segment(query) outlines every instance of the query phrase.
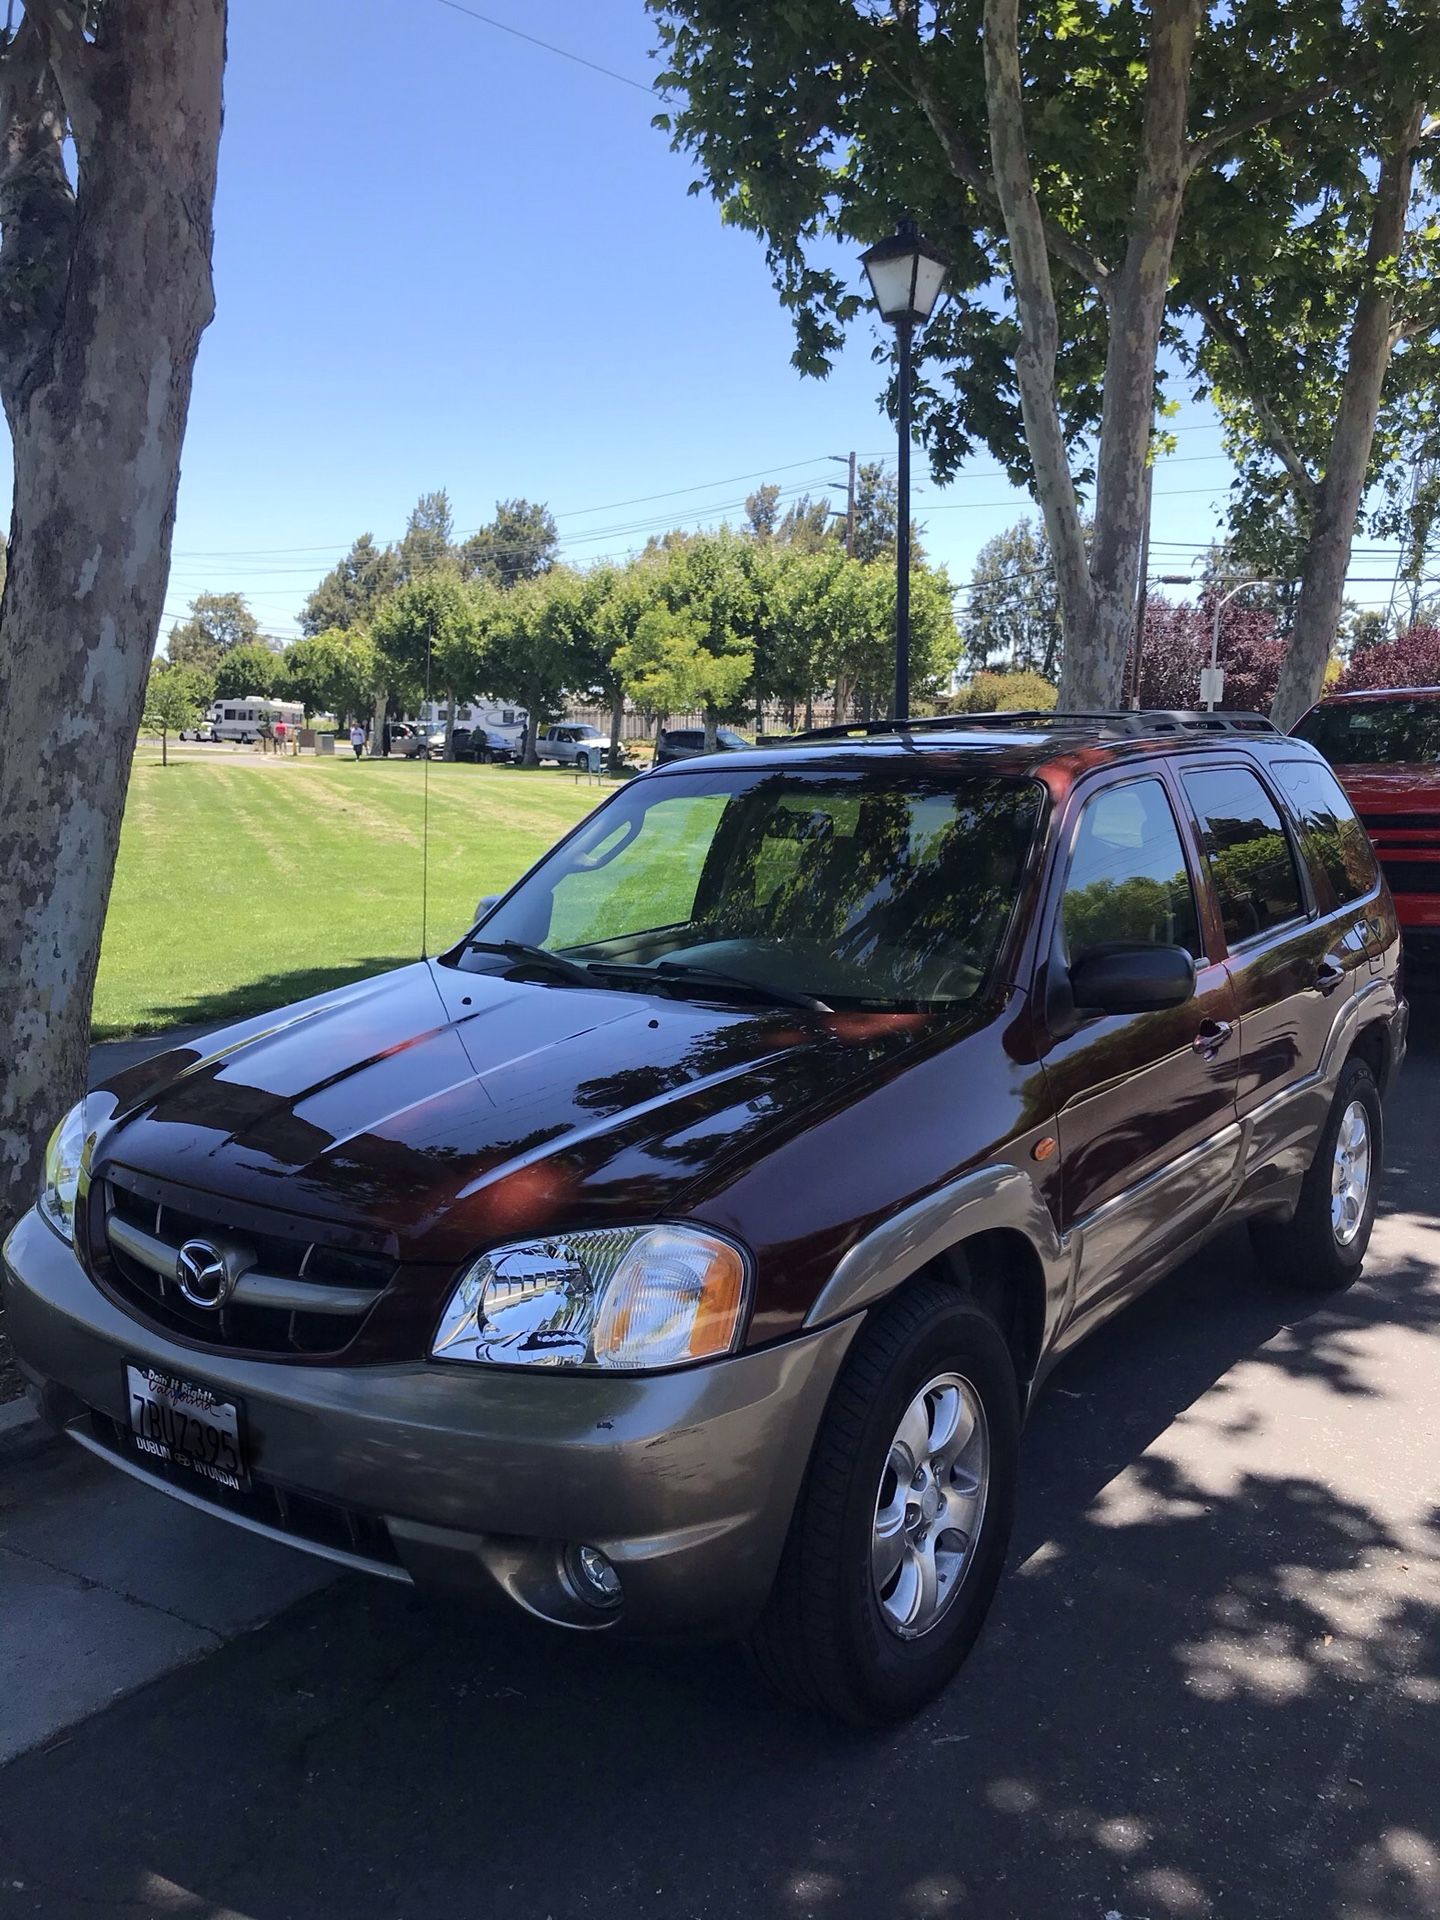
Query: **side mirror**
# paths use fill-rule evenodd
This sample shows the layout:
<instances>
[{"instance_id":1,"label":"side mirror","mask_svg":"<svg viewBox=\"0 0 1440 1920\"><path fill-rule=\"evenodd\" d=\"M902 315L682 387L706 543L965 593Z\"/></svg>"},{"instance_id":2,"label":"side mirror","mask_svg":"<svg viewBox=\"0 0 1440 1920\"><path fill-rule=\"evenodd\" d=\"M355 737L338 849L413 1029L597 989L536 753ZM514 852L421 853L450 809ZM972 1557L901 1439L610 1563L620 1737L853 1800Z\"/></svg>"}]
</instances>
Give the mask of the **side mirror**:
<instances>
[{"instance_id":1,"label":"side mirror","mask_svg":"<svg viewBox=\"0 0 1440 1920\"><path fill-rule=\"evenodd\" d=\"M474 918L477 923L485 918L488 913L498 902L501 897L498 893L480 897L476 907Z\"/></svg>"},{"instance_id":2,"label":"side mirror","mask_svg":"<svg viewBox=\"0 0 1440 1920\"><path fill-rule=\"evenodd\" d=\"M1193 956L1182 947L1124 943L1111 943L1082 952L1070 970L1070 984L1077 1013L1135 1014L1180 1006L1193 997L1195 989L1195 964Z\"/></svg>"}]
</instances>

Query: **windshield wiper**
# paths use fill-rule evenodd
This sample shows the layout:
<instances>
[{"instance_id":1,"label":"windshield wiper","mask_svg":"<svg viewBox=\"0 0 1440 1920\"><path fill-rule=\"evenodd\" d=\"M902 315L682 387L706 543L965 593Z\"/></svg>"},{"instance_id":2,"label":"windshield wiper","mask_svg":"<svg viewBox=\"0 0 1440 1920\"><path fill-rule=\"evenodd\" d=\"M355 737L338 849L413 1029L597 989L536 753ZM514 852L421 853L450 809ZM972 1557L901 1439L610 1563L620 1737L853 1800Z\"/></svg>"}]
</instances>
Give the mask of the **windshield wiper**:
<instances>
[{"instance_id":1,"label":"windshield wiper","mask_svg":"<svg viewBox=\"0 0 1440 1920\"><path fill-rule=\"evenodd\" d=\"M815 995L774 985L710 966L663 959L655 967L644 969L668 982L708 985L729 990L740 990L775 1003L827 1013L834 1010L824 1000Z\"/></svg>"},{"instance_id":2,"label":"windshield wiper","mask_svg":"<svg viewBox=\"0 0 1440 1920\"><path fill-rule=\"evenodd\" d=\"M578 985L593 986L594 980L588 967L537 945L515 940L488 941L481 939L470 939L465 942L466 950L497 954L515 963L545 969L556 977Z\"/></svg>"}]
</instances>

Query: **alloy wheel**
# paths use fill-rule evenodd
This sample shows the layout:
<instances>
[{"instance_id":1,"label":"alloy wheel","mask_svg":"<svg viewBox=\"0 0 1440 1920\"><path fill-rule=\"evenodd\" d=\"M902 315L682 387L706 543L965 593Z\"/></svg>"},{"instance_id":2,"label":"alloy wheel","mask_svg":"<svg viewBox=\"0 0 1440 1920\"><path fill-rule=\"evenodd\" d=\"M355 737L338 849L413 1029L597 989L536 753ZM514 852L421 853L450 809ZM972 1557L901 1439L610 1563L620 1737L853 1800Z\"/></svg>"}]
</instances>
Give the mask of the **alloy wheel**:
<instances>
[{"instance_id":1,"label":"alloy wheel","mask_svg":"<svg viewBox=\"0 0 1440 1920\"><path fill-rule=\"evenodd\" d=\"M1331 1225L1338 1246L1348 1246L1358 1234L1365 1214L1372 1174L1371 1136L1367 1112L1362 1102L1354 1100L1344 1110L1337 1135L1331 1174Z\"/></svg>"},{"instance_id":2,"label":"alloy wheel","mask_svg":"<svg viewBox=\"0 0 1440 1920\"><path fill-rule=\"evenodd\" d=\"M913 1396L892 1438L878 1490L872 1531L871 1570L873 1589L886 1625L901 1639L917 1639L934 1628L953 1603L970 1567L983 1522L989 1479L989 1439L983 1404L971 1383L949 1371L933 1377Z\"/></svg>"}]
</instances>

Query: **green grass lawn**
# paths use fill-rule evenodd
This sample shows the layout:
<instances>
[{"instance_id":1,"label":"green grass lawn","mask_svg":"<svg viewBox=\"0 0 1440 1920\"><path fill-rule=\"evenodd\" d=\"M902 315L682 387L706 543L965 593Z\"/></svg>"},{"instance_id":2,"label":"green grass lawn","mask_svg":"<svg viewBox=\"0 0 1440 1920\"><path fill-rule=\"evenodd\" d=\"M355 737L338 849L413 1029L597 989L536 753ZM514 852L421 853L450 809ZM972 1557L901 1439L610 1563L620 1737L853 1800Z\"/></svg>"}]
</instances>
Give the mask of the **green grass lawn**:
<instances>
[{"instance_id":1,"label":"green grass lawn","mask_svg":"<svg viewBox=\"0 0 1440 1920\"><path fill-rule=\"evenodd\" d=\"M420 762L305 759L279 761L214 749L196 750L162 768L147 745L134 764L93 1010L96 1038L161 1030L170 1025L261 1011L416 957L420 949L423 770ZM603 790L562 772L431 764L429 783L429 947L433 953L469 926L477 897L504 888L603 797Z\"/></svg>"}]
</instances>

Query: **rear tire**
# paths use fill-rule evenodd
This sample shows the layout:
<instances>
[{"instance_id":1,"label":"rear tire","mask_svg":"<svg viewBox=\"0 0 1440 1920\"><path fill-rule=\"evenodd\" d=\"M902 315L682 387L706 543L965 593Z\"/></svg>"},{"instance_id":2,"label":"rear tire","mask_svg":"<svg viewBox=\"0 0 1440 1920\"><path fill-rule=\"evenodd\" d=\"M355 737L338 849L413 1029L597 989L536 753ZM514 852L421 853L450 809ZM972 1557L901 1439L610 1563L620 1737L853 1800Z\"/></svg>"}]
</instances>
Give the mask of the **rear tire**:
<instances>
[{"instance_id":1,"label":"rear tire","mask_svg":"<svg viewBox=\"0 0 1440 1920\"><path fill-rule=\"evenodd\" d=\"M1295 1214L1290 1221L1259 1219L1250 1224L1251 1241L1262 1264L1288 1285L1309 1292L1332 1292L1350 1285L1360 1274L1374 1221L1383 1156L1383 1112L1378 1088L1368 1063L1352 1057L1342 1071L1330 1114L1302 1186Z\"/></svg>"},{"instance_id":2,"label":"rear tire","mask_svg":"<svg viewBox=\"0 0 1440 1920\"><path fill-rule=\"evenodd\" d=\"M912 1283L871 1317L851 1348L826 1411L768 1606L748 1642L751 1659L768 1682L797 1703L862 1728L912 1715L950 1682L980 1632L1002 1570L1013 1513L1019 1433L1019 1393L1010 1350L993 1322L950 1284L927 1279Z\"/></svg>"}]
</instances>

